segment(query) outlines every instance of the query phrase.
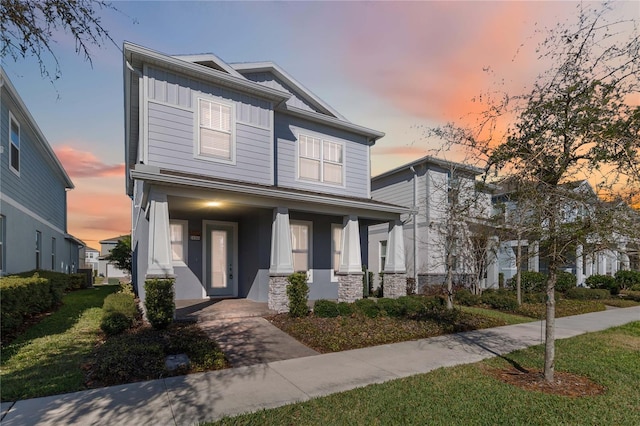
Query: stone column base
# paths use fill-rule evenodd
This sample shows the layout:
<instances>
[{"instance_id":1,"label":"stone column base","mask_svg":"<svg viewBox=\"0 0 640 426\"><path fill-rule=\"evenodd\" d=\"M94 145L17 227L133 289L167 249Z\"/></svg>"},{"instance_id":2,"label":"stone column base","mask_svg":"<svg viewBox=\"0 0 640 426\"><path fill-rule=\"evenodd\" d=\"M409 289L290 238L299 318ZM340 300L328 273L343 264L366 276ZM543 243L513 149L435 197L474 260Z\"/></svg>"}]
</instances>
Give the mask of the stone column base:
<instances>
[{"instance_id":1,"label":"stone column base","mask_svg":"<svg viewBox=\"0 0 640 426\"><path fill-rule=\"evenodd\" d=\"M339 285L338 290L338 302L345 302L350 303L363 298L363 285L362 281L363 273L339 274L338 272L337 276Z\"/></svg>"},{"instance_id":2,"label":"stone column base","mask_svg":"<svg viewBox=\"0 0 640 426\"><path fill-rule=\"evenodd\" d=\"M283 275L272 275L269 277L268 300L268 308L279 313L289 312L289 301L286 292L286 288L288 284L287 276Z\"/></svg>"},{"instance_id":3,"label":"stone column base","mask_svg":"<svg viewBox=\"0 0 640 426\"><path fill-rule=\"evenodd\" d=\"M406 277L406 273L391 273L385 272L384 275L383 296L389 298L396 298L407 295L406 287L407 285Z\"/></svg>"}]
</instances>

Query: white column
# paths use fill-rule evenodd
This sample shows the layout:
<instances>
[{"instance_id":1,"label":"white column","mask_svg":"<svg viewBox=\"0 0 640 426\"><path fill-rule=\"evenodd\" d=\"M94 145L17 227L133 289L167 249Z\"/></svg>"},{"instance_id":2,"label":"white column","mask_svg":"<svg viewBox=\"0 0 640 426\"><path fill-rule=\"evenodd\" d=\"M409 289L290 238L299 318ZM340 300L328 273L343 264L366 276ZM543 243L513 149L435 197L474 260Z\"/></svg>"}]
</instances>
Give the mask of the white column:
<instances>
[{"instance_id":1,"label":"white column","mask_svg":"<svg viewBox=\"0 0 640 426\"><path fill-rule=\"evenodd\" d=\"M174 271L172 261L168 207L168 203L166 194L152 191L149 196L150 207L149 212L149 235L147 276L164 277L174 277Z\"/></svg>"},{"instance_id":2,"label":"white column","mask_svg":"<svg viewBox=\"0 0 640 426\"><path fill-rule=\"evenodd\" d=\"M291 234L288 209L284 207L276 207L273 212L271 251L270 274L276 274L281 275L293 273L293 259L291 241Z\"/></svg>"},{"instance_id":3,"label":"white column","mask_svg":"<svg viewBox=\"0 0 640 426\"><path fill-rule=\"evenodd\" d=\"M579 243L576 248L576 272L577 286L582 286L583 284L584 277L583 270L583 246Z\"/></svg>"},{"instance_id":4,"label":"white column","mask_svg":"<svg viewBox=\"0 0 640 426\"><path fill-rule=\"evenodd\" d=\"M619 256L619 252L615 250L612 250L610 259L612 267L611 266L612 276L613 274L614 276L618 269Z\"/></svg>"},{"instance_id":5,"label":"white column","mask_svg":"<svg viewBox=\"0 0 640 426\"><path fill-rule=\"evenodd\" d=\"M499 245L497 237L492 237L488 239L487 259L487 269L486 288L498 288L499 284L499 264L498 253Z\"/></svg>"},{"instance_id":6,"label":"white column","mask_svg":"<svg viewBox=\"0 0 640 426\"><path fill-rule=\"evenodd\" d=\"M359 224L357 216L352 215L343 217L343 228L341 246L340 266L337 272L346 274L353 273L362 273L361 253L360 240Z\"/></svg>"},{"instance_id":7,"label":"white column","mask_svg":"<svg viewBox=\"0 0 640 426\"><path fill-rule=\"evenodd\" d=\"M406 273L406 267L402 221L397 220L389 223L388 239L387 246L387 254L384 273Z\"/></svg>"},{"instance_id":8,"label":"white column","mask_svg":"<svg viewBox=\"0 0 640 426\"><path fill-rule=\"evenodd\" d=\"M585 256L585 280L590 277L593 273L593 255L590 253Z\"/></svg>"},{"instance_id":9,"label":"white column","mask_svg":"<svg viewBox=\"0 0 640 426\"><path fill-rule=\"evenodd\" d=\"M600 275L606 275L607 269L606 260L606 256L601 252L597 254L597 273Z\"/></svg>"},{"instance_id":10,"label":"white column","mask_svg":"<svg viewBox=\"0 0 640 426\"><path fill-rule=\"evenodd\" d=\"M530 244L528 253L530 257L529 260L529 271L539 272L539 241L535 241Z\"/></svg>"}]
</instances>

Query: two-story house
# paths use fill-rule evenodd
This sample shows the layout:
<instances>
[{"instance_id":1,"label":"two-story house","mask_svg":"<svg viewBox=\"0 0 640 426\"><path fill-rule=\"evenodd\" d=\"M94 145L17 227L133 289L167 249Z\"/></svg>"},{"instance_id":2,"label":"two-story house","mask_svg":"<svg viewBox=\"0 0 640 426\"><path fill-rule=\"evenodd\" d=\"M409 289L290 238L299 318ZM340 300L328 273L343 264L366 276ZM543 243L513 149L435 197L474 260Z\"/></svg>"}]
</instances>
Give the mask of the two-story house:
<instances>
[{"instance_id":1,"label":"two-story house","mask_svg":"<svg viewBox=\"0 0 640 426\"><path fill-rule=\"evenodd\" d=\"M112 250L115 248L119 241L130 235L121 235L119 236L109 238L99 241L101 247L98 259L98 274L103 277L108 278L116 278L121 279L129 276L129 271L119 269L114 263L109 261L108 257Z\"/></svg>"},{"instance_id":2,"label":"two-story house","mask_svg":"<svg viewBox=\"0 0 640 426\"><path fill-rule=\"evenodd\" d=\"M409 207L411 211L402 215L407 269L407 275L415 279L416 291L421 292L427 285L439 285L444 284L448 268L452 274L454 283L484 288L498 286L498 266L495 258L496 246L494 231L487 222L491 214L491 196L475 180L483 171L468 165L427 156L373 177L371 185L373 199ZM378 224L369 228L369 269L374 272L376 283L380 283L380 272L385 272L384 285L387 285L386 272L389 244L386 229Z\"/></svg>"},{"instance_id":3,"label":"two-story house","mask_svg":"<svg viewBox=\"0 0 640 426\"><path fill-rule=\"evenodd\" d=\"M370 200L370 148L384 133L352 123L272 62L228 64L213 54L169 56L137 45L124 43L125 145L127 191L132 200L132 249L134 253L133 281L140 297L144 299L144 280L156 277L175 278L176 300L236 297L268 302L270 309L287 310L286 277L295 271L307 272L311 300L324 298L351 301L363 296L362 265L367 259L367 230L370 225L383 223L391 240L399 241L390 247L389 266L396 274L399 295L405 287L404 255L401 242L402 225L399 219L405 208Z\"/></svg>"},{"instance_id":4,"label":"two-story house","mask_svg":"<svg viewBox=\"0 0 640 426\"><path fill-rule=\"evenodd\" d=\"M96 249L90 247L86 247L85 250L84 263L83 268L89 269L98 272L100 251Z\"/></svg>"},{"instance_id":5,"label":"two-story house","mask_svg":"<svg viewBox=\"0 0 640 426\"><path fill-rule=\"evenodd\" d=\"M0 68L0 239L0 276L37 269L69 273L75 272L79 266L79 250L84 244L67 232L67 191L75 188L39 127L6 74L4 68Z\"/></svg>"}]
</instances>

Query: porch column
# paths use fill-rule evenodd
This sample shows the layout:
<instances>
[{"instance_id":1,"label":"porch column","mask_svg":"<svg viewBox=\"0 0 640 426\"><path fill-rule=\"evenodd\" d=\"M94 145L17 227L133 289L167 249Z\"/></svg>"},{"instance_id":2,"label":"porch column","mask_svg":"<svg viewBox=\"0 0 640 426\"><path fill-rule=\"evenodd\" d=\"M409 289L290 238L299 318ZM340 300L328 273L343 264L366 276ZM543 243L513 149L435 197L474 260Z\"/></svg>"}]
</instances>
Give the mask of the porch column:
<instances>
[{"instance_id":1,"label":"porch column","mask_svg":"<svg viewBox=\"0 0 640 426\"><path fill-rule=\"evenodd\" d=\"M619 253L617 250L611 250L611 255L610 259L611 265L611 271L612 277L616 273L618 269Z\"/></svg>"},{"instance_id":2,"label":"porch column","mask_svg":"<svg viewBox=\"0 0 640 426\"><path fill-rule=\"evenodd\" d=\"M407 295L406 286L406 265L404 245L404 239L403 226L401 220L397 220L389 223L388 239L387 246L387 254L384 271L384 276L383 293L384 297L396 298Z\"/></svg>"},{"instance_id":3,"label":"porch column","mask_svg":"<svg viewBox=\"0 0 640 426\"><path fill-rule=\"evenodd\" d=\"M486 284L485 288L499 288L499 262L498 255L499 243L497 237L490 237L487 243L488 247L487 252L487 273Z\"/></svg>"},{"instance_id":4,"label":"porch column","mask_svg":"<svg viewBox=\"0 0 640 426\"><path fill-rule=\"evenodd\" d=\"M607 272L606 257L601 251L597 256L597 262L598 262L597 266L597 270L599 275L606 275Z\"/></svg>"},{"instance_id":5,"label":"porch column","mask_svg":"<svg viewBox=\"0 0 640 426\"><path fill-rule=\"evenodd\" d=\"M358 218L353 215L343 217L343 228L341 246L340 264L337 273L337 277L339 285L338 290L338 301L351 303L363 297L363 286L362 279L363 275L361 259L360 234Z\"/></svg>"},{"instance_id":6,"label":"porch column","mask_svg":"<svg viewBox=\"0 0 640 426\"><path fill-rule=\"evenodd\" d=\"M590 277L593 273L593 255L590 253L585 256L585 281L586 283L586 279Z\"/></svg>"},{"instance_id":7,"label":"porch column","mask_svg":"<svg viewBox=\"0 0 640 426\"><path fill-rule=\"evenodd\" d=\"M583 286L584 275L583 270L583 247L580 243L576 247L576 278L577 286Z\"/></svg>"},{"instance_id":8,"label":"porch column","mask_svg":"<svg viewBox=\"0 0 640 426\"><path fill-rule=\"evenodd\" d=\"M148 265L146 278L175 278L172 260L168 207L167 194L153 191L149 195L150 208L149 209L149 233L148 256Z\"/></svg>"},{"instance_id":9,"label":"porch column","mask_svg":"<svg viewBox=\"0 0 640 426\"><path fill-rule=\"evenodd\" d=\"M539 272L539 242L534 240L529 247L530 248L529 253L529 271Z\"/></svg>"},{"instance_id":10,"label":"porch column","mask_svg":"<svg viewBox=\"0 0 640 426\"><path fill-rule=\"evenodd\" d=\"M626 251L626 244L620 244L619 246L620 260L620 269L623 270L630 270L630 259Z\"/></svg>"},{"instance_id":11,"label":"porch column","mask_svg":"<svg viewBox=\"0 0 640 426\"><path fill-rule=\"evenodd\" d=\"M286 294L287 280L287 276L294 272L293 265L293 259L291 241L291 234L288 209L284 207L276 207L273 212L272 232L271 243L271 257L269 273L270 275L268 293L268 308L280 312L289 312L288 299Z\"/></svg>"}]
</instances>

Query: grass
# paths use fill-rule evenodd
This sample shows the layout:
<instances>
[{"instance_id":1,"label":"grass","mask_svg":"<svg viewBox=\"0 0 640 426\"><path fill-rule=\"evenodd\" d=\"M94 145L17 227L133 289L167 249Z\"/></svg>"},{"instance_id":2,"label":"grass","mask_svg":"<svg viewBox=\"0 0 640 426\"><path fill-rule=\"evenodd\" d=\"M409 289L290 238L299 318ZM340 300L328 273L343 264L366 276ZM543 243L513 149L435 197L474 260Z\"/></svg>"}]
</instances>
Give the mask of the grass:
<instances>
[{"instance_id":1,"label":"grass","mask_svg":"<svg viewBox=\"0 0 640 426\"><path fill-rule=\"evenodd\" d=\"M508 325L519 324L534 321L533 318L504 312L486 308L465 306L458 306L462 311L470 313L475 315L479 315L498 319L504 321Z\"/></svg>"},{"instance_id":2,"label":"grass","mask_svg":"<svg viewBox=\"0 0 640 426\"><path fill-rule=\"evenodd\" d=\"M600 396L574 398L527 391L499 381L486 373L489 368L506 368L514 364L527 368L542 368L544 348L538 346L474 364L436 370L430 373L370 386L282 407L222 420L208 425L242 425L259 424L282 425L391 425L414 424L445 425L486 425L490 424L519 425L640 425L640 393L637 388L640 378L640 321L627 325L556 342L556 371L566 371L585 376L607 388L606 392Z\"/></svg>"},{"instance_id":3,"label":"grass","mask_svg":"<svg viewBox=\"0 0 640 426\"><path fill-rule=\"evenodd\" d=\"M102 313L101 307L106 296L118 290L118 286L104 286L94 289L88 289L71 292L64 297L61 308L45 318L37 324L31 327L0 351L0 360L1 400L6 401L51 395L84 389L84 376L81 366L86 356L90 354L101 335L99 325Z\"/></svg>"}]
</instances>

